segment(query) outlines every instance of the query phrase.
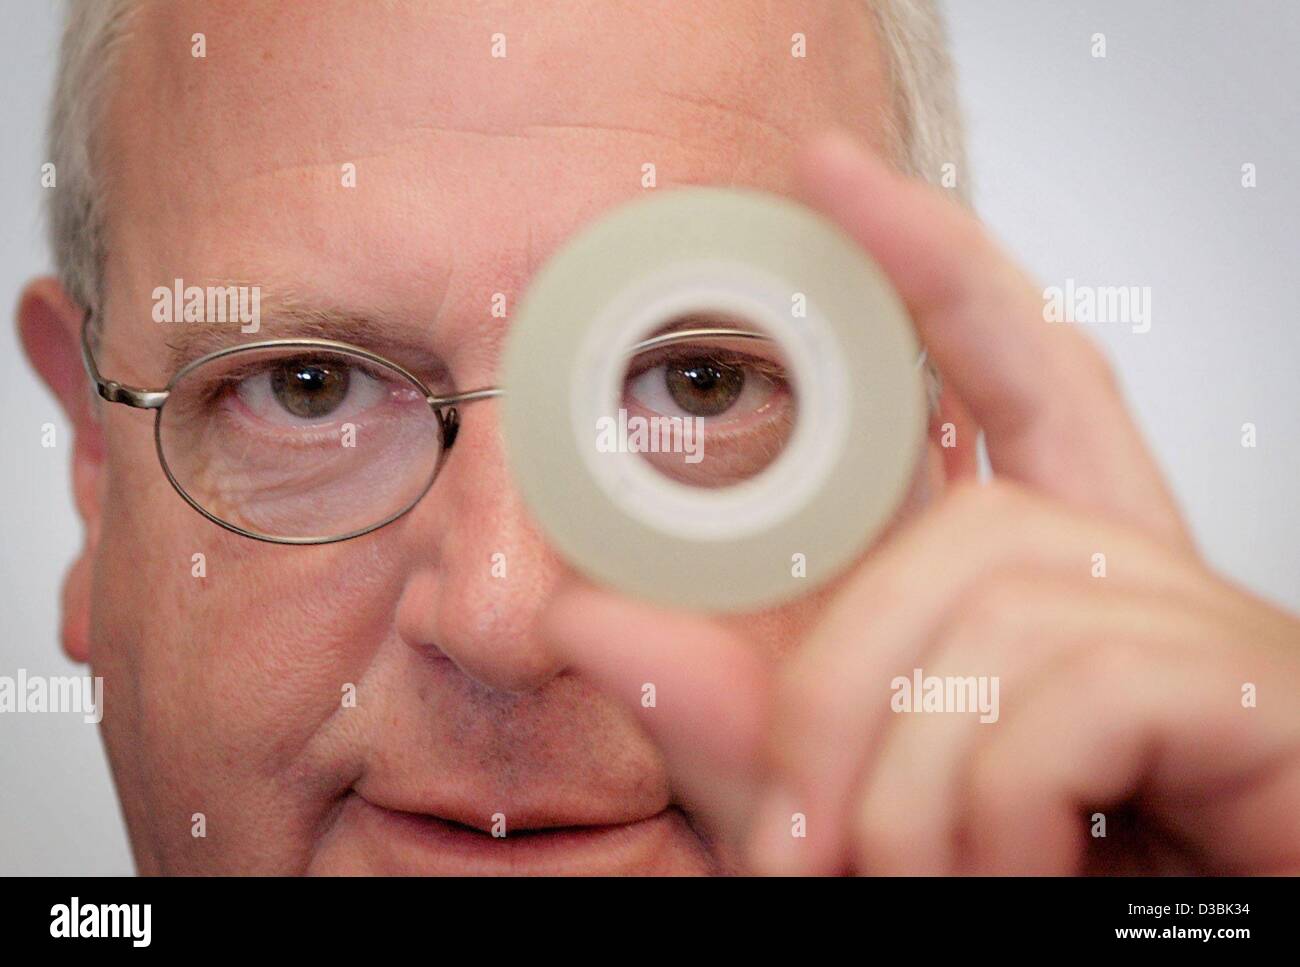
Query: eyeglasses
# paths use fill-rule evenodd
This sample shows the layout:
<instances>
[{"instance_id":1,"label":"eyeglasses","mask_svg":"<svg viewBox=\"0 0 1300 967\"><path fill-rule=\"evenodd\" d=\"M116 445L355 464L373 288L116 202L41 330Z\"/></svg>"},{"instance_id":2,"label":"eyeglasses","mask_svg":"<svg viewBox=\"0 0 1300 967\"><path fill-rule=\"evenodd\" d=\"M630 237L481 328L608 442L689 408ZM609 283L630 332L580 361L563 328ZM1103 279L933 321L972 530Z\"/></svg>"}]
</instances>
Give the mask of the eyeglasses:
<instances>
[{"instance_id":1,"label":"eyeglasses","mask_svg":"<svg viewBox=\"0 0 1300 967\"><path fill-rule=\"evenodd\" d=\"M411 371L364 348L324 338L285 338L236 345L203 355L180 368L162 390L128 386L100 375L90 347L91 310L86 312L81 333L83 362L99 396L109 402L155 412L154 443L162 469L177 493L200 514L223 528L249 538L281 544L323 544L353 539L385 526L411 510L431 488L459 434L459 407L503 395L501 388L483 388L439 396ZM707 468L678 460L683 479L702 486L721 486L761 469L780 448L794 420L794 397L769 347L748 353L743 346L771 347L774 341L763 333L727 327L699 327L673 330L639 342L628 351L628 409L637 413L707 420L714 457Z\"/></svg>"}]
</instances>

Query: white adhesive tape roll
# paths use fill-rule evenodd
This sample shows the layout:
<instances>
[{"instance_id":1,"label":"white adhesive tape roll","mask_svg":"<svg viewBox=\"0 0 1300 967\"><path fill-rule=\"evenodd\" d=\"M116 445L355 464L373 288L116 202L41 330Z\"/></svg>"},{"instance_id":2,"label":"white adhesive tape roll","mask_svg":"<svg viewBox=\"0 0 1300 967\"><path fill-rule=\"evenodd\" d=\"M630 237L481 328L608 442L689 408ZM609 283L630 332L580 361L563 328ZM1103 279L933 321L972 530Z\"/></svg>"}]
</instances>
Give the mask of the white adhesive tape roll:
<instances>
[{"instance_id":1,"label":"white adhesive tape roll","mask_svg":"<svg viewBox=\"0 0 1300 967\"><path fill-rule=\"evenodd\" d=\"M513 323L504 359L504 431L511 470L529 508L561 555L592 580L658 603L711 611L737 611L769 606L802 594L834 576L864 550L898 508L916 470L924 438L926 403L917 362L919 347L905 311L883 274L852 240L821 216L780 197L736 189L676 189L621 207L574 238L544 266L530 287ZM753 478L717 490L687 485L658 474L636 453L598 451L597 421L619 406L630 347L675 320L694 315L743 319L775 340L788 362L798 406L795 427L779 458Z\"/></svg>"}]
</instances>

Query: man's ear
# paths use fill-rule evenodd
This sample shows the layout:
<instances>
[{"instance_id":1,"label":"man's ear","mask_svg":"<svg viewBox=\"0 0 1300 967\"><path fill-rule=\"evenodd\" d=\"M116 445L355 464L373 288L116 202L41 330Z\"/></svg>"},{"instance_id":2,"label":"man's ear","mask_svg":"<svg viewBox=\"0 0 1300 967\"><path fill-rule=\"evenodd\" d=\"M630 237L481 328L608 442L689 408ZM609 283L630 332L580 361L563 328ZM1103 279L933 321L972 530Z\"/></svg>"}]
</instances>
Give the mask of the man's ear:
<instances>
[{"instance_id":1,"label":"man's ear","mask_svg":"<svg viewBox=\"0 0 1300 967\"><path fill-rule=\"evenodd\" d=\"M75 661L85 662L89 655L90 594L92 566L99 535L101 494L100 485L105 453L103 429L99 422L80 355L80 333L83 311L54 279L46 277L30 281L20 297L17 314L20 341L33 368L57 398L72 428L72 488L76 506L85 526L85 545L65 578L63 593L62 638L65 651Z\"/></svg>"},{"instance_id":2,"label":"man's ear","mask_svg":"<svg viewBox=\"0 0 1300 967\"><path fill-rule=\"evenodd\" d=\"M929 429L929 439L932 446L937 447L942 463L946 484L950 486L960 481L975 478L978 473L977 445L979 430L962 401L956 395L949 385L945 384L939 396L938 407L931 415Z\"/></svg>"}]
</instances>

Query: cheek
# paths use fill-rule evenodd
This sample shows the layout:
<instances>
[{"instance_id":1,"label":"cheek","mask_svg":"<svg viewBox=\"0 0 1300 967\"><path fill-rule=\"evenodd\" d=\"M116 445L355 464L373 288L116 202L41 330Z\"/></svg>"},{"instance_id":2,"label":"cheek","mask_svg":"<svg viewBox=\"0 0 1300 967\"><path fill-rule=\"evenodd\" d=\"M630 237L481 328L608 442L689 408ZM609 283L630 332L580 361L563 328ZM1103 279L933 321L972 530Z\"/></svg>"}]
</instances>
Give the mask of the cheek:
<instances>
[{"instance_id":1,"label":"cheek","mask_svg":"<svg viewBox=\"0 0 1300 967\"><path fill-rule=\"evenodd\" d=\"M258 827L233 843L293 842L293 836L275 823L295 824L324 806L352 765L336 719L346 684L360 685L390 628L400 583L393 571L400 555L382 553L382 539L311 548L264 544L226 532L198 515L169 487L152 451L130 443L115 447L94 571L91 665L105 680L105 739L125 801L135 801L139 824L175 831L174 847L195 851L187 817L199 810L232 832L243 823Z\"/></svg>"}]
</instances>

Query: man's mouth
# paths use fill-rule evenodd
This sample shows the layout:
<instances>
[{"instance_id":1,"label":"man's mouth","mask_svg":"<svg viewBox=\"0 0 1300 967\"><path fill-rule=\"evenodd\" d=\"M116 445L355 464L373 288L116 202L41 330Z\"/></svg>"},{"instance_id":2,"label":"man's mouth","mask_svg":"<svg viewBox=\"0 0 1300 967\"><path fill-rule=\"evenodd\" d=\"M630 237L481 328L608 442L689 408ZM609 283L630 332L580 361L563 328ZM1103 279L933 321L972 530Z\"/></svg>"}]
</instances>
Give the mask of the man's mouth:
<instances>
[{"instance_id":1,"label":"man's mouth","mask_svg":"<svg viewBox=\"0 0 1300 967\"><path fill-rule=\"evenodd\" d=\"M508 809L465 820L381 804L353 791L347 795L331 834L330 852L347 857L346 871L329 862L321 872L363 872L358 863L368 872L398 875L607 875L706 872L705 854L680 809L669 807L647 816L606 823L564 822L564 817L534 810L513 817Z\"/></svg>"}]
</instances>

